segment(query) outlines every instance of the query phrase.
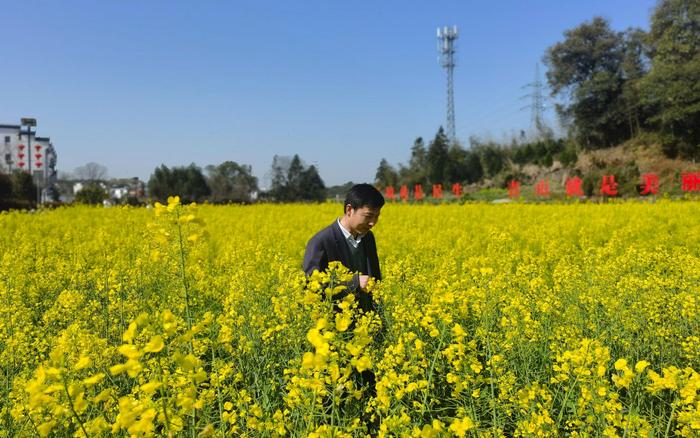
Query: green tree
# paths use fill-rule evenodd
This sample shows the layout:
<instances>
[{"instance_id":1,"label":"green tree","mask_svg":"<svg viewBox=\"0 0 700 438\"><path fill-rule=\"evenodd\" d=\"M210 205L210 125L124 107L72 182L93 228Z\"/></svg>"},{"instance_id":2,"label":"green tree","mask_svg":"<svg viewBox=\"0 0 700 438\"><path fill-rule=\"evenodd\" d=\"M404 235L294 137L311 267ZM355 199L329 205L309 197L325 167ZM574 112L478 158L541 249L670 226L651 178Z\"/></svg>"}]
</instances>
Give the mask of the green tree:
<instances>
[{"instance_id":1,"label":"green tree","mask_svg":"<svg viewBox=\"0 0 700 438\"><path fill-rule=\"evenodd\" d=\"M483 177L484 172L479 155L475 151L468 150L464 158L464 171L463 180L468 183L472 183L480 181Z\"/></svg>"},{"instance_id":2,"label":"green tree","mask_svg":"<svg viewBox=\"0 0 700 438\"><path fill-rule=\"evenodd\" d=\"M298 155L295 153L290 163L287 173L287 185L286 189L287 197L286 201L290 201L292 202L302 200L304 197L304 174L305 166Z\"/></svg>"},{"instance_id":3,"label":"green tree","mask_svg":"<svg viewBox=\"0 0 700 438\"><path fill-rule=\"evenodd\" d=\"M563 121L571 121L575 138L586 148L596 148L612 146L630 137L626 106L622 97L624 81L622 66L624 55L624 34L612 31L608 21L600 17L595 17L592 21L586 22L571 30L565 31L565 40L549 48L543 58L548 67L547 78L553 94L565 98L565 104L557 104L557 110Z\"/></svg>"},{"instance_id":4,"label":"green tree","mask_svg":"<svg viewBox=\"0 0 700 438\"><path fill-rule=\"evenodd\" d=\"M108 196L107 192L97 183L88 183L80 190L75 194L75 202L82 204L94 205L101 204Z\"/></svg>"},{"instance_id":5,"label":"green tree","mask_svg":"<svg viewBox=\"0 0 700 438\"><path fill-rule=\"evenodd\" d=\"M47 196L52 202L56 203L60 201L60 193L58 187L54 184L52 184L47 187L46 188L46 192Z\"/></svg>"},{"instance_id":6,"label":"green tree","mask_svg":"<svg viewBox=\"0 0 700 438\"><path fill-rule=\"evenodd\" d=\"M536 153L534 147L530 142L526 144L520 145L515 146L514 153L513 151L512 159L515 163L520 164L526 164L532 162L536 159Z\"/></svg>"},{"instance_id":7,"label":"green tree","mask_svg":"<svg viewBox=\"0 0 700 438\"><path fill-rule=\"evenodd\" d=\"M302 172L301 181L301 195L300 199L305 201L322 202L326 199L326 187L315 166L311 165Z\"/></svg>"},{"instance_id":8,"label":"green tree","mask_svg":"<svg viewBox=\"0 0 700 438\"><path fill-rule=\"evenodd\" d=\"M650 72L642 81L642 91L646 103L655 107L656 113L650 120L660 128L662 142L665 152L671 156L696 157L700 155L700 3L696 0L661 0L653 13L649 35L651 66Z\"/></svg>"},{"instance_id":9,"label":"green tree","mask_svg":"<svg viewBox=\"0 0 700 438\"><path fill-rule=\"evenodd\" d=\"M376 172L375 177L375 183L380 187L395 186L398 182L399 176L396 170L390 165L386 159L382 158Z\"/></svg>"},{"instance_id":10,"label":"green tree","mask_svg":"<svg viewBox=\"0 0 700 438\"><path fill-rule=\"evenodd\" d=\"M199 167L198 167L193 163L188 166L183 168L174 168L174 172L178 180L184 182L183 195L184 202L203 202L210 194L210 189L207 184L206 179Z\"/></svg>"},{"instance_id":11,"label":"green tree","mask_svg":"<svg viewBox=\"0 0 700 438\"><path fill-rule=\"evenodd\" d=\"M207 183L211 190L210 200L215 203L226 202L235 202L250 203L254 193L258 191L257 178L252 175L252 167L248 165L240 165L233 161L226 161L216 166L211 165L206 167L207 175Z\"/></svg>"},{"instance_id":12,"label":"green tree","mask_svg":"<svg viewBox=\"0 0 700 438\"><path fill-rule=\"evenodd\" d=\"M346 194L356 183L349 181L344 184L328 187L326 190L327 197L334 198L343 198Z\"/></svg>"},{"instance_id":13,"label":"green tree","mask_svg":"<svg viewBox=\"0 0 700 438\"><path fill-rule=\"evenodd\" d=\"M199 167L193 163L185 167L174 167L170 170L167 166L162 165L154 170L154 172L150 177L147 185L151 197L161 202L165 202L169 196L180 196L183 203L190 202L202 202L211 193L206 180Z\"/></svg>"},{"instance_id":14,"label":"green tree","mask_svg":"<svg viewBox=\"0 0 700 438\"><path fill-rule=\"evenodd\" d=\"M404 184L409 185L413 184L413 175L409 166L399 163L397 172L398 174L398 184L399 186Z\"/></svg>"},{"instance_id":15,"label":"green tree","mask_svg":"<svg viewBox=\"0 0 700 438\"><path fill-rule=\"evenodd\" d=\"M401 183L409 185L411 187L416 184L427 184L427 153L423 138L417 136L411 148L411 156L407 167L400 167L399 174Z\"/></svg>"},{"instance_id":16,"label":"green tree","mask_svg":"<svg viewBox=\"0 0 700 438\"><path fill-rule=\"evenodd\" d=\"M30 206L32 206L36 203L37 193L37 187L29 173L22 171L14 171L11 177L12 181L13 195L14 199Z\"/></svg>"},{"instance_id":17,"label":"green tree","mask_svg":"<svg viewBox=\"0 0 700 438\"><path fill-rule=\"evenodd\" d=\"M430 184L446 183L446 170L448 159L448 148L449 142L441 126L430 144L426 155L427 179Z\"/></svg>"},{"instance_id":18,"label":"green tree","mask_svg":"<svg viewBox=\"0 0 700 438\"><path fill-rule=\"evenodd\" d=\"M449 148L448 153L448 157L445 172L445 180L450 183L461 182L467 179L467 172L466 165L467 151L464 150L459 143L455 142Z\"/></svg>"},{"instance_id":19,"label":"green tree","mask_svg":"<svg viewBox=\"0 0 700 438\"><path fill-rule=\"evenodd\" d=\"M488 144L479 145L475 150L479 157L483 174L488 177L492 178L497 174L505 167L506 161L505 151L503 150L497 145L493 143L486 143Z\"/></svg>"},{"instance_id":20,"label":"green tree","mask_svg":"<svg viewBox=\"0 0 700 438\"><path fill-rule=\"evenodd\" d=\"M291 158L284 156L274 155L270 171L270 180L271 186L268 194L274 199L280 202L286 201L288 197L286 192L287 188L287 176L289 167L291 162Z\"/></svg>"},{"instance_id":21,"label":"green tree","mask_svg":"<svg viewBox=\"0 0 700 438\"><path fill-rule=\"evenodd\" d=\"M568 144L564 149L559 156L559 160L564 167L573 167L577 163L578 157L576 150L573 144Z\"/></svg>"},{"instance_id":22,"label":"green tree","mask_svg":"<svg viewBox=\"0 0 700 438\"><path fill-rule=\"evenodd\" d=\"M641 91L640 91L642 80L648 72L649 59L648 58L648 45L646 44L647 34L639 28L630 28L624 33L623 40L623 56L621 66L624 82L622 88L622 99L629 129L629 133L630 137L638 136L641 132L642 128L646 126L645 121L649 114L650 108L644 105L642 99Z\"/></svg>"},{"instance_id":23,"label":"green tree","mask_svg":"<svg viewBox=\"0 0 700 438\"><path fill-rule=\"evenodd\" d=\"M13 187L12 180L9 175L0 173L0 202L7 202L13 198Z\"/></svg>"},{"instance_id":24,"label":"green tree","mask_svg":"<svg viewBox=\"0 0 700 438\"><path fill-rule=\"evenodd\" d=\"M169 196L176 195L174 187L174 181L170 170L166 165L162 165L156 168L146 184L151 197L161 201L165 200Z\"/></svg>"},{"instance_id":25,"label":"green tree","mask_svg":"<svg viewBox=\"0 0 700 438\"><path fill-rule=\"evenodd\" d=\"M270 195L276 202L319 201L325 200L326 195L326 188L315 166L306 166L299 156L295 154L292 158L274 155L271 170L271 184Z\"/></svg>"}]
</instances>

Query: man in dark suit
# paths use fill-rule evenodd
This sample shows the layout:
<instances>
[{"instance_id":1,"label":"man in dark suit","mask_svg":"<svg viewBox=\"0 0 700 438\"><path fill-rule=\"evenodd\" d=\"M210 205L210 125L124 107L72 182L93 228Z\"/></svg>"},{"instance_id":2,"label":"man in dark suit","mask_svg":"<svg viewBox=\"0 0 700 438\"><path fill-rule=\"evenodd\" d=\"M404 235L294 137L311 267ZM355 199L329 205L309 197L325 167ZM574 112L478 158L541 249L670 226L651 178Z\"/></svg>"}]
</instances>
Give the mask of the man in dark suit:
<instances>
[{"instance_id":1,"label":"man in dark suit","mask_svg":"<svg viewBox=\"0 0 700 438\"><path fill-rule=\"evenodd\" d=\"M351 271L356 273L345 291L335 295L332 299L337 300L351 293L355 295L359 308L365 311L376 310L376 306L370 293L365 291L370 277L381 281L381 275L375 239L370 229L377 223L381 209L385 202L381 193L375 188L368 184L359 184L352 187L346 196L344 204L344 214L330 225L313 236L307 245L303 263L303 268L308 277L315 270L323 271L327 269L329 262L339 261Z\"/></svg>"},{"instance_id":2,"label":"man in dark suit","mask_svg":"<svg viewBox=\"0 0 700 438\"><path fill-rule=\"evenodd\" d=\"M339 300L350 294L354 294L359 308L365 311L378 310L370 292L366 290L370 278L381 279L381 275L374 236L370 230L376 224L385 201L381 193L370 184L359 184L352 187L346 196L344 203L344 215L313 236L307 245L303 263L304 272L309 276L316 270L323 271L327 269L329 262L339 261L351 271L356 273L345 290L331 297L334 301ZM376 397L376 378L374 372L369 369L353 374L359 385L365 387L369 397ZM369 429L376 431L378 424L378 417L373 419L363 419Z\"/></svg>"}]
</instances>

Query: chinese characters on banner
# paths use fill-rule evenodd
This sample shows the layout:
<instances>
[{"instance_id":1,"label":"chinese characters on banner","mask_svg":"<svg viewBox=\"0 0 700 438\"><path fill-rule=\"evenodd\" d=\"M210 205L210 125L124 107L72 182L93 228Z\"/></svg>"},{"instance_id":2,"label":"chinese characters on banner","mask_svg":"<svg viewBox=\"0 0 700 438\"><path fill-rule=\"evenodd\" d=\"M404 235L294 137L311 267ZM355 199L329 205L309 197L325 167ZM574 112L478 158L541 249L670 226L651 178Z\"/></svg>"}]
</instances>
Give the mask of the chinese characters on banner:
<instances>
[{"instance_id":1,"label":"chinese characters on banner","mask_svg":"<svg viewBox=\"0 0 700 438\"><path fill-rule=\"evenodd\" d=\"M388 186L385 191L386 195L386 199L387 198L391 200L394 200L395 196L394 190L393 186Z\"/></svg>"},{"instance_id":2,"label":"chinese characters on banner","mask_svg":"<svg viewBox=\"0 0 700 438\"><path fill-rule=\"evenodd\" d=\"M432 184L432 197L435 199L443 199L443 191L442 184ZM414 199L419 200L423 199L425 196L421 184L416 184L414 187ZM409 190L406 185L402 185L399 190L399 198L403 201L407 201L409 197ZM390 200L396 200L396 193L393 186L387 186L385 189L385 197ZM451 190L455 197L461 197L462 193L462 186L458 183L454 183Z\"/></svg>"},{"instance_id":3,"label":"chinese characters on banner","mask_svg":"<svg viewBox=\"0 0 700 438\"><path fill-rule=\"evenodd\" d=\"M518 198L520 195L520 182L515 180L513 180L509 183L508 188L508 195L511 199Z\"/></svg>"},{"instance_id":4,"label":"chinese characters on banner","mask_svg":"<svg viewBox=\"0 0 700 438\"><path fill-rule=\"evenodd\" d=\"M658 175L651 173L641 174L641 183L637 186L640 195L646 196L659 194L660 182ZM700 192L700 172L687 172L681 174L681 190L685 192ZM619 183L615 180L615 175L602 175L599 191L602 196L616 196L620 194L618 190ZM583 181L578 175L566 179L564 186L567 197L584 197ZM551 197L550 180L542 179L535 184L534 191L536 196L544 198ZM512 180L507 184L508 197L512 199L520 197L521 182L516 180ZM425 199L422 184L415 184L413 188L413 199L419 201ZM443 189L442 184L433 184L431 194L433 199L443 199ZM403 201L409 201L410 193L408 186L404 184L399 188L399 198ZM454 183L451 187L452 194L457 198L462 197L463 189L460 183ZM389 186L385 189L386 199L396 200L396 193L393 186ZM37 147L36 157L38 161L42 156ZM24 162L17 164L23 166ZM20 151L24 146L20 145ZM19 155L24 155L21 151Z\"/></svg>"},{"instance_id":5,"label":"chinese characters on banner","mask_svg":"<svg viewBox=\"0 0 700 438\"><path fill-rule=\"evenodd\" d=\"M457 183L454 183L452 186L452 192L455 196L456 197L461 197L462 193L462 188L461 184Z\"/></svg>"},{"instance_id":6,"label":"chinese characters on banner","mask_svg":"<svg viewBox=\"0 0 700 438\"><path fill-rule=\"evenodd\" d=\"M409 193L408 188L406 185L402 185L400 189L400 199L403 201L407 201Z\"/></svg>"},{"instance_id":7,"label":"chinese characters on banner","mask_svg":"<svg viewBox=\"0 0 700 438\"><path fill-rule=\"evenodd\" d=\"M565 185L566 187L566 192L567 196L572 197L579 197L584 195L582 188L582 183L583 183L582 179L576 176L572 178L567 178Z\"/></svg>"},{"instance_id":8,"label":"chinese characters on banner","mask_svg":"<svg viewBox=\"0 0 700 438\"><path fill-rule=\"evenodd\" d=\"M615 196L618 194L617 189L618 184L615 181L614 175L603 175L600 191L601 195Z\"/></svg>"},{"instance_id":9,"label":"chinese characters on banner","mask_svg":"<svg viewBox=\"0 0 700 438\"><path fill-rule=\"evenodd\" d=\"M691 192L696 191L700 192L700 172L696 172L694 173L683 173L681 176L681 191Z\"/></svg>"},{"instance_id":10,"label":"chinese characters on banner","mask_svg":"<svg viewBox=\"0 0 700 438\"><path fill-rule=\"evenodd\" d=\"M424 194L422 189L422 185L420 184L416 184L414 187L414 199L417 200L421 200L424 198Z\"/></svg>"},{"instance_id":11,"label":"chinese characters on banner","mask_svg":"<svg viewBox=\"0 0 700 438\"><path fill-rule=\"evenodd\" d=\"M541 180L536 184L535 189L536 195L542 197L549 197L550 192L549 187L549 182L546 180Z\"/></svg>"},{"instance_id":12,"label":"chinese characters on banner","mask_svg":"<svg viewBox=\"0 0 700 438\"><path fill-rule=\"evenodd\" d=\"M650 194L657 195L659 187L659 179L657 175L653 174L643 174L642 177L644 181L643 184L642 189L640 192L641 195L646 195Z\"/></svg>"}]
</instances>

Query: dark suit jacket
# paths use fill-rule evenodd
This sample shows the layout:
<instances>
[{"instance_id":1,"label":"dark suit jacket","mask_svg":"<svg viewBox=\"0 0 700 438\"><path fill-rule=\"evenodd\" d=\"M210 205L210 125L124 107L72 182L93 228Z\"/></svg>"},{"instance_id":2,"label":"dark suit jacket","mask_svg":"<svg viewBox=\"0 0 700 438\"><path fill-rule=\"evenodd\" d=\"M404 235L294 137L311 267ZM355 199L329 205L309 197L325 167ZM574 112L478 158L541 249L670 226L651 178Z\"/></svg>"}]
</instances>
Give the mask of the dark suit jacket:
<instances>
[{"instance_id":1,"label":"dark suit jacket","mask_svg":"<svg viewBox=\"0 0 700 438\"><path fill-rule=\"evenodd\" d=\"M345 238L336 220L332 224L318 232L307 244L302 268L308 277L315 270L323 271L327 269L329 262L338 261L350 269L351 263L351 253ZM362 239L367 257L367 270L361 273L381 281L381 276L375 240L370 230ZM335 299L341 299L349 293L354 293L362 309L367 310L374 308L370 294L360 291L359 286L359 275L355 275L349 285L347 290L333 297Z\"/></svg>"}]
</instances>

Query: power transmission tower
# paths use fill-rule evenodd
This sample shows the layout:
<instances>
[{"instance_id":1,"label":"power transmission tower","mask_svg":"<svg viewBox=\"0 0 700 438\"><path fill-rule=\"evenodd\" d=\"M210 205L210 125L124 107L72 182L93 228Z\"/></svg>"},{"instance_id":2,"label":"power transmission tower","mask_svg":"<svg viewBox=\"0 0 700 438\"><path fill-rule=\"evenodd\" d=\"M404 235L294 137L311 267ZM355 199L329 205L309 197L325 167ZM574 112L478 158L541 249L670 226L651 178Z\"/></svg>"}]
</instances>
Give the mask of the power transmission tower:
<instances>
[{"instance_id":1,"label":"power transmission tower","mask_svg":"<svg viewBox=\"0 0 700 438\"><path fill-rule=\"evenodd\" d=\"M523 98L531 98L531 104L521 108L521 110L530 109L531 111L531 121L536 133L540 137L544 136L547 132L547 128L545 124L543 115L545 107L543 93L543 85L540 79L539 66L537 62L535 70L535 81L522 87L524 88L532 88L532 92L522 97Z\"/></svg>"},{"instance_id":2,"label":"power transmission tower","mask_svg":"<svg viewBox=\"0 0 700 438\"><path fill-rule=\"evenodd\" d=\"M453 81L453 73L455 65L454 55L456 50L455 45L455 41L458 37L458 31L456 25L451 28L445 27L437 29L439 59L442 66L447 70L447 109L446 132L448 138L451 144L455 144L456 138Z\"/></svg>"}]
</instances>

